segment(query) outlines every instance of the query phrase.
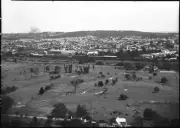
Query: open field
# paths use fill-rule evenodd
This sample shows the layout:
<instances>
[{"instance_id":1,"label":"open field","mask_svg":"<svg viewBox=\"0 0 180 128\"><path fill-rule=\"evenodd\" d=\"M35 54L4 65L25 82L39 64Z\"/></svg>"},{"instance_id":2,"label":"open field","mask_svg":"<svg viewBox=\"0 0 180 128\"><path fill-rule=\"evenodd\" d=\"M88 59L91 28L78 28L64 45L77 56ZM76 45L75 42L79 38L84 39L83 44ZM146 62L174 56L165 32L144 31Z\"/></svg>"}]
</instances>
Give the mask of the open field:
<instances>
[{"instance_id":1,"label":"open field","mask_svg":"<svg viewBox=\"0 0 180 128\"><path fill-rule=\"evenodd\" d=\"M44 68L44 64L18 63L2 62L2 73L6 70L7 76L3 82L3 87L15 85L14 86L18 87L17 91L7 94L14 99L17 103L13 106L12 113L18 111L21 113L34 116L45 116L49 114L53 108L53 104L60 102L66 104L68 108L72 111L76 111L77 105L80 104L85 104L91 114L95 120L109 120L110 118L118 116L126 118L128 123L132 122L135 114L134 109L138 110L139 112L138 116L142 116L142 113L145 108L151 108L156 111L161 115L170 119L175 118L179 118L179 74L172 72L161 72L156 76L152 76L151 81L147 78L151 75L147 72L136 72L136 76L143 77L143 79L139 81L127 81L124 77L124 70L115 69L111 66L96 66L94 71L91 66L89 74L82 75L78 75L75 73L64 73L63 65L61 65L61 78L54 80L49 81L49 75L43 72ZM102 87L96 87L93 85L100 80L104 81L108 78L115 77L115 75L118 79L118 82L113 86L107 84L108 91L103 95L99 97L95 96L93 93L101 91ZM77 89L76 94L65 95L64 96L65 92L69 92L74 90L73 86L71 86L70 81L75 78L79 78L85 81L79 85ZM23 70L35 66L39 67L39 75L36 77L30 77L30 74L26 73L26 75L19 73ZM54 84L53 88L42 95L38 95L39 88L50 84L50 82ZM129 97L127 100L121 101L117 100L117 99L121 93L125 94ZM165 76L168 80L167 84L162 85L158 82L162 76ZM153 89L156 86L160 88L160 93L152 93ZM104 78L98 78L99 72L103 71L102 72L107 76ZM154 104L141 101L152 101L156 101L163 102L158 104ZM110 114L114 111L122 112L120 115L116 113ZM54 64L50 64L51 70L53 69ZM76 66L75 63L73 66L73 72ZM172 104L164 102L164 101L172 102ZM125 107L128 103L131 107ZM125 88L128 91L124 91ZM106 74L109 72L109 75Z\"/></svg>"}]
</instances>

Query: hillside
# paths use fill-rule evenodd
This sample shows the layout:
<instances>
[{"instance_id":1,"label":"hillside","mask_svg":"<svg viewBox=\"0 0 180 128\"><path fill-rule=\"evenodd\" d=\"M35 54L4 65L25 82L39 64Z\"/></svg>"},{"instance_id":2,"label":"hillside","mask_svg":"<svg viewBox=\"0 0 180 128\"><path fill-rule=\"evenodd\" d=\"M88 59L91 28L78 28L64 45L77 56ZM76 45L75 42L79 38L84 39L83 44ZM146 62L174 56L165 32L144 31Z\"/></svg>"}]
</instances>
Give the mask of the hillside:
<instances>
[{"instance_id":1,"label":"hillside","mask_svg":"<svg viewBox=\"0 0 180 128\"><path fill-rule=\"evenodd\" d=\"M15 40L15 39L32 38L52 38L69 37L81 37L90 35L92 36L101 37L114 36L112 37L121 36L170 36L175 34L179 34L177 33L155 33L149 32L133 31L107 31L109 30L105 31L100 30L96 31L83 31L67 32L50 32L34 33L25 33L9 34L2 34L2 39L10 39Z\"/></svg>"}]
</instances>

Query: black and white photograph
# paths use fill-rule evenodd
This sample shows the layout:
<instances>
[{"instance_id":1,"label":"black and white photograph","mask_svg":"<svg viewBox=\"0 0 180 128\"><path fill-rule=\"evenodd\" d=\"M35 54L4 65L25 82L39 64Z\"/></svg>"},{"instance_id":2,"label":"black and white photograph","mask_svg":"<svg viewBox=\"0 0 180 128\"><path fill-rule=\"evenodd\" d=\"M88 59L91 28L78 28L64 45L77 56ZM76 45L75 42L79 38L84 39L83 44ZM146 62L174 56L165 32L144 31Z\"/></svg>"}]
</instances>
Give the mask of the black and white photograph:
<instances>
[{"instance_id":1,"label":"black and white photograph","mask_svg":"<svg viewBox=\"0 0 180 128\"><path fill-rule=\"evenodd\" d=\"M179 1L52 1L23 1L1 0L1 128L16 127L170 127L179 126Z\"/></svg>"}]
</instances>

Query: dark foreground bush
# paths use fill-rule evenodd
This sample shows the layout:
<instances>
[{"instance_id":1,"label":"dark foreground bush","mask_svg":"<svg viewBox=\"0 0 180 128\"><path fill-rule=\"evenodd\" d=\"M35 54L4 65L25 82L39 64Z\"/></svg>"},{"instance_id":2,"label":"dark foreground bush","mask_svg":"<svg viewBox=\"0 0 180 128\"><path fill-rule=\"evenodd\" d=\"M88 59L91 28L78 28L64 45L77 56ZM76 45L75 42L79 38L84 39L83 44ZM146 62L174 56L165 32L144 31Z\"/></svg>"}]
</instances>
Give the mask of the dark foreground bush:
<instances>
[{"instance_id":1,"label":"dark foreground bush","mask_svg":"<svg viewBox=\"0 0 180 128\"><path fill-rule=\"evenodd\" d=\"M18 89L17 87L13 86L11 87L6 87L1 89L1 94L7 94L13 92Z\"/></svg>"},{"instance_id":2,"label":"dark foreground bush","mask_svg":"<svg viewBox=\"0 0 180 128\"><path fill-rule=\"evenodd\" d=\"M2 114L6 114L10 108L11 108L14 103L14 100L8 96L2 96L2 103L1 112Z\"/></svg>"},{"instance_id":3,"label":"dark foreground bush","mask_svg":"<svg viewBox=\"0 0 180 128\"><path fill-rule=\"evenodd\" d=\"M179 126L179 119L172 119L170 122L170 126L173 126L171 127L175 126L175 127Z\"/></svg>"},{"instance_id":4,"label":"dark foreground bush","mask_svg":"<svg viewBox=\"0 0 180 128\"><path fill-rule=\"evenodd\" d=\"M144 111L143 116L144 120L152 120L153 118L153 114L154 114L152 109L146 108Z\"/></svg>"}]
</instances>

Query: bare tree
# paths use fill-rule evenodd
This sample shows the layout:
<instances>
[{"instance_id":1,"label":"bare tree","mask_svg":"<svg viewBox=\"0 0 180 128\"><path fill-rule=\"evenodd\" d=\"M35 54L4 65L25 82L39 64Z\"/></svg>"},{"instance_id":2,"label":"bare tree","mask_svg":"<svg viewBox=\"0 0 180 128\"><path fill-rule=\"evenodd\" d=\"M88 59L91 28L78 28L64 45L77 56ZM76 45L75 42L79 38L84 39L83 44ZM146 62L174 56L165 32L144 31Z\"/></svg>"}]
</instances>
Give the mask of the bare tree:
<instances>
[{"instance_id":1,"label":"bare tree","mask_svg":"<svg viewBox=\"0 0 180 128\"><path fill-rule=\"evenodd\" d=\"M78 84L77 80L72 80L71 83L72 86L74 86L74 93L76 93L76 91Z\"/></svg>"}]
</instances>

